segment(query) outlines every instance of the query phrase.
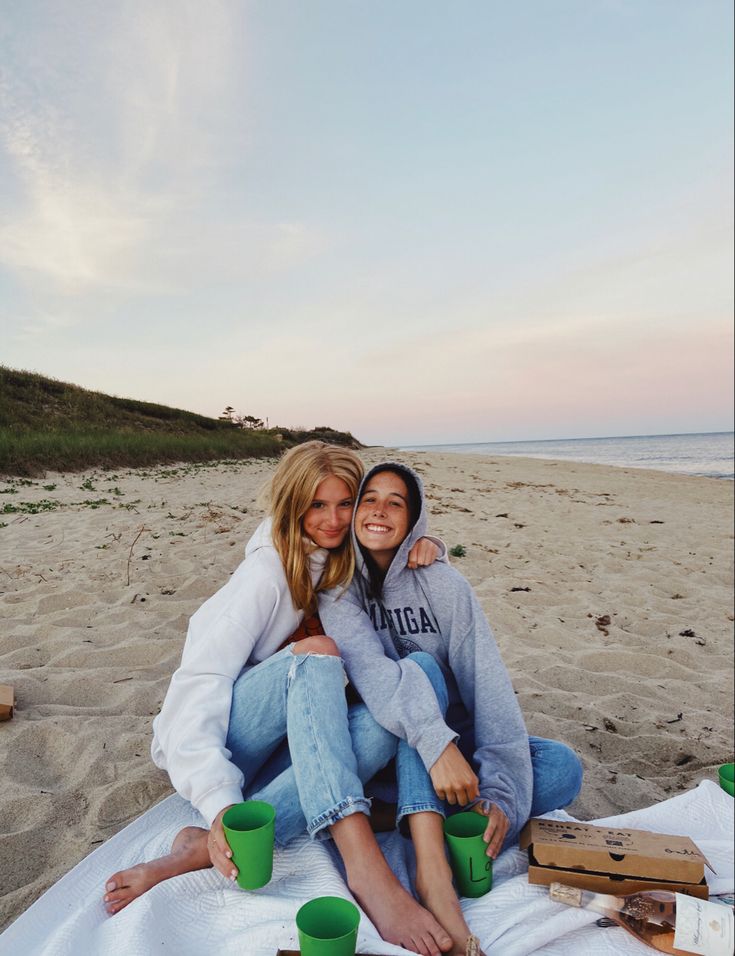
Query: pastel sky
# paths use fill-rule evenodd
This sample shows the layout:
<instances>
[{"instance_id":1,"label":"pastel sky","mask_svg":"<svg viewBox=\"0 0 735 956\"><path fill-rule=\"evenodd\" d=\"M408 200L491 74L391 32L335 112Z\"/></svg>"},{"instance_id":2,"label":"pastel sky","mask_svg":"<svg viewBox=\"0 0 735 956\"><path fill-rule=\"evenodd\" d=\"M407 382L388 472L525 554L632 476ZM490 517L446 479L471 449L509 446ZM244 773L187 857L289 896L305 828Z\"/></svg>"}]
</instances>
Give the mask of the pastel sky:
<instances>
[{"instance_id":1,"label":"pastel sky","mask_svg":"<svg viewBox=\"0 0 735 956\"><path fill-rule=\"evenodd\" d=\"M0 20L0 362L107 392L218 415L226 404L281 425L333 425L374 444L408 444L727 430L733 428L732 5L728 0L265 0L2 0Z\"/></svg>"}]
</instances>

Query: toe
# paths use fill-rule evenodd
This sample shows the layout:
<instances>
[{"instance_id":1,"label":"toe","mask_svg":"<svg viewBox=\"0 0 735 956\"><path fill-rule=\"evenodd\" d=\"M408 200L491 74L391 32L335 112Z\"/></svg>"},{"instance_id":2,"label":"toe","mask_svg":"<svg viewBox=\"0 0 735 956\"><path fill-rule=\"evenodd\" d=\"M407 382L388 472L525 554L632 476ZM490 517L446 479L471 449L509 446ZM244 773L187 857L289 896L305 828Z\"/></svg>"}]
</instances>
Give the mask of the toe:
<instances>
[{"instance_id":1,"label":"toe","mask_svg":"<svg viewBox=\"0 0 735 956\"><path fill-rule=\"evenodd\" d=\"M110 904L117 904L124 901L129 901L130 895L126 889L122 888L106 894L104 897L104 902Z\"/></svg>"},{"instance_id":2,"label":"toe","mask_svg":"<svg viewBox=\"0 0 735 956\"><path fill-rule=\"evenodd\" d=\"M110 897L110 899L104 904L110 916L116 914L132 902L136 897L128 894L114 894L115 898Z\"/></svg>"},{"instance_id":3,"label":"toe","mask_svg":"<svg viewBox=\"0 0 735 956\"><path fill-rule=\"evenodd\" d=\"M432 931L434 939L442 952L446 952L450 951L453 945L453 941L450 935L437 923L436 926Z\"/></svg>"},{"instance_id":4,"label":"toe","mask_svg":"<svg viewBox=\"0 0 735 956\"><path fill-rule=\"evenodd\" d=\"M426 952L430 956L442 956L441 952L435 940L431 938L427 938L423 945L421 952Z\"/></svg>"},{"instance_id":5,"label":"toe","mask_svg":"<svg viewBox=\"0 0 735 956\"><path fill-rule=\"evenodd\" d=\"M108 880L105 885L105 891L110 892L119 889L129 884L127 879L129 871L120 871L113 874Z\"/></svg>"}]
</instances>

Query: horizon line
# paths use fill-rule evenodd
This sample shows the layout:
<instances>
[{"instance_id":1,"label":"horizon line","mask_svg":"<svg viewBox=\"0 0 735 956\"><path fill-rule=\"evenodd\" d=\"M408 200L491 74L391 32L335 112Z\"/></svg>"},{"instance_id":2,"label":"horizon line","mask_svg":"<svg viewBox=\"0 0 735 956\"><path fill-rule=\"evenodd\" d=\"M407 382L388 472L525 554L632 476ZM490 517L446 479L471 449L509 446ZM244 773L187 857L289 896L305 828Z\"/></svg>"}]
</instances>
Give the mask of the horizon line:
<instances>
[{"instance_id":1,"label":"horizon line","mask_svg":"<svg viewBox=\"0 0 735 956\"><path fill-rule=\"evenodd\" d=\"M658 433L631 435L606 435L557 438L497 440L488 441L484 440L459 442L454 441L413 444L412 445L401 443L393 447L407 450L416 449L424 449L465 445L521 444L603 440L616 439L644 438L681 437L723 435L735 435L734 429L698 432L670 433Z\"/></svg>"}]
</instances>

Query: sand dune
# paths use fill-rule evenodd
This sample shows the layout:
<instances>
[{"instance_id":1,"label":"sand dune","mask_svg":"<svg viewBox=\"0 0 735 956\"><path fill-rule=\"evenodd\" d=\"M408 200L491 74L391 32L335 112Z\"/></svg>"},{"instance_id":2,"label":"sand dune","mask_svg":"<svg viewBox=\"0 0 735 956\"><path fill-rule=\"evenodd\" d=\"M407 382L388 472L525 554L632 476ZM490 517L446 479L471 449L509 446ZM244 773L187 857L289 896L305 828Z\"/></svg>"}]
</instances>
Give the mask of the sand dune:
<instances>
[{"instance_id":1,"label":"sand dune","mask_svg":"<svg viewBox=\"0 0 735 956\"><path fill-rule=\"evenodd\" d=\"M584 819L647 805L715 776L718 764L732 758L732 483L575 463L415 452L396 455L423 473L430 501L433 531L468 553L454 562L472 582L491 621L532 733L560 738L575 747L586 765L585 787L572 811ZM0 482L0 520L0 682L15 684L18 708L13 721L1 724L0 825L0 930L81 857L171 790L168 780L149 760L150 726L180 655L189 615L220 586L241 559L245 543L262 516L255 499L274 462L255 462L51 476L30 484ZM368 463L386 457L381 449L364 455Z\"/></svg>"}]
</instances>

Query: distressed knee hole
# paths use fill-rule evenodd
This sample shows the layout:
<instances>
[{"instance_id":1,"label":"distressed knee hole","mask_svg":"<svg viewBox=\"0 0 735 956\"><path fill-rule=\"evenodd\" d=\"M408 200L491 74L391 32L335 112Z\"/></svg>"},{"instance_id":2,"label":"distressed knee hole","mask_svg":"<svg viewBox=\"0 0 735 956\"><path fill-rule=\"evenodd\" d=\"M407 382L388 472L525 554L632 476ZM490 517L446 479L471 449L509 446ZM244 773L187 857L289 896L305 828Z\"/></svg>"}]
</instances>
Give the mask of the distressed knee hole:
<instances>
[{"instance_id":1,"label":"distressed knee hole","mask_svg":"<svg viewBox=\"0 0 735 956\"><path fill-rule=\"evenodd\" d=\"M294 644L292 649L294 654L307 654L339 657L340 654L336 644L331 638L325 635L319 635L304 639Z\"/></svg>"}]
</instances>

